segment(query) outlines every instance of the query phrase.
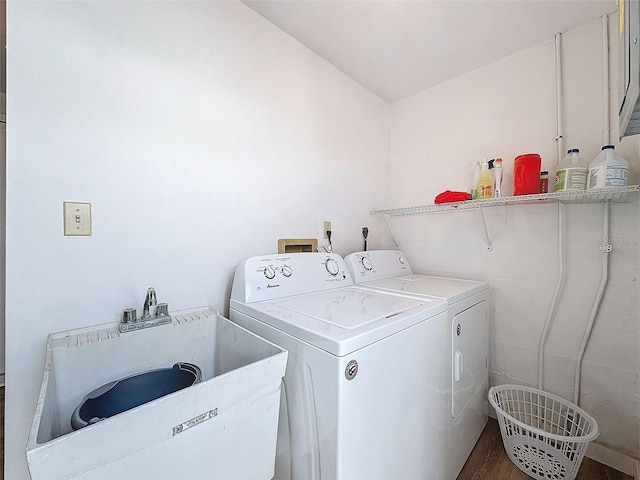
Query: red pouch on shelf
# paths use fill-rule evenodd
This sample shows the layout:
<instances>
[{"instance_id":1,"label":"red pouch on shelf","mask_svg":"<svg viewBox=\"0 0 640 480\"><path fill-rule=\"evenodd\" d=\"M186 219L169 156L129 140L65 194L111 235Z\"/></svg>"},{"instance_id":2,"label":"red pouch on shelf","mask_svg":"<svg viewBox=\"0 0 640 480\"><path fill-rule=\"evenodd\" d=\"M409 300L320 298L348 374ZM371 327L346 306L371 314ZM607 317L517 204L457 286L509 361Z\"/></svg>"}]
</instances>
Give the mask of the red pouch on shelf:
<instances>
[{"instance_id":1,"label":"red pouch on shelf","mask_svg":"<svg viewBox=\"0 0 640 480\"><path fill-rule=\"evenodd\" d=\"M437 204L454 202L458 202L472 199L472 195L466 192L462 192L446 190L435 197L434 202Z\"/></svg>"}]
</instances>

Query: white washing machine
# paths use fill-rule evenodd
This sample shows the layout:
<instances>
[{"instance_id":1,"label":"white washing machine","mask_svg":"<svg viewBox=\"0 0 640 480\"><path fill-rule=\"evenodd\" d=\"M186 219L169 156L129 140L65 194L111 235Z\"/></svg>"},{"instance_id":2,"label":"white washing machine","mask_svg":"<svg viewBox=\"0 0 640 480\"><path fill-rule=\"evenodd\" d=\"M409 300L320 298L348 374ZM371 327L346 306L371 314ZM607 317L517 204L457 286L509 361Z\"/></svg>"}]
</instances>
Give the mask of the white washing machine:
<instances>
[{"instance_id":1,"label":"white washing machine","mask_svg":"<svg viewBox=\"0 0 640 480\"><path fill-rule=\"evenodd\" d=\"M352 253L344 258L356 284L378 292L393 293L403 298L425 299L434 297L446 300L448 307L448 325L446 339L447 374L450 379L447 388L447 411L446 476L442 479L455 480L460 472L487 422L488 358L488 322L489 286L486 282L426 275L414 274L403 252L391 250L378 250Z\"/></svg>"},{"instance_id":2,"label":"white washing machine","mask_svg":"<svg viewBox=\"0 0 640 480\"><path fill-rule=\"evenodd\" d=\"M296 253L253 257L238 265L231 293L230 316L231 320L288 350L289 354L283 385L279 423L275 480L386 480L393 478L408 480L437 480L445 477L446 393L448 378L445 368L446 345L440 340L448 331L445 301L435 298L404 298L354 286L345 262L338 254Z\"/></svg>"}]
</instances>

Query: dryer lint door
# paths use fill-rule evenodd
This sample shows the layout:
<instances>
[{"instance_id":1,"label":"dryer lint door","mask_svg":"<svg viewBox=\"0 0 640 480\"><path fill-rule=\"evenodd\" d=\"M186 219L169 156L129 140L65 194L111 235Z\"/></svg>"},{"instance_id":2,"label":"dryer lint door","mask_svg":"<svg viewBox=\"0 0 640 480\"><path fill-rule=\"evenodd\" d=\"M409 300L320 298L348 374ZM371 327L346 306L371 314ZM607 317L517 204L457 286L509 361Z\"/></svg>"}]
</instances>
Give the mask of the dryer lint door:
<instances>
[{"instance_id":1,"label":"dryer lint door","mask_svg":"<svg viewBox=\"0 0 640 480\"><path fill-rule=\"evenodd\" d=\"M482 301L457 314L454 318L452 324L452 417L456 418L464 409L477 390L485 381L488 369L487 314L486 302Z\"/></svg>"}]
</instances>

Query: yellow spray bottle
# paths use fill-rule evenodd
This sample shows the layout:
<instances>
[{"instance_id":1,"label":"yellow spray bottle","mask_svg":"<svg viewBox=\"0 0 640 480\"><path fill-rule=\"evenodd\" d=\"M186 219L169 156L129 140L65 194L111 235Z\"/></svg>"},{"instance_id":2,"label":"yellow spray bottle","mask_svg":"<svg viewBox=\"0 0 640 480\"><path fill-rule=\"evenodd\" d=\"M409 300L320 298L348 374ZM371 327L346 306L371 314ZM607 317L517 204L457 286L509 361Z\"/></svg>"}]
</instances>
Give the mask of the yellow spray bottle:
<instances>
[{"instance_id":1,"label":"yellow spray bottle","mask_svg":"<svg viewBox=\"0 0 640 480\"><path fill-rule=\"evenodd\" d=\"M493 198L493 182L489 170L489 166L488 161L485 157L480 169L480 174L477 187L477 199L488 199Z\"/></svg>"}]
</instances>

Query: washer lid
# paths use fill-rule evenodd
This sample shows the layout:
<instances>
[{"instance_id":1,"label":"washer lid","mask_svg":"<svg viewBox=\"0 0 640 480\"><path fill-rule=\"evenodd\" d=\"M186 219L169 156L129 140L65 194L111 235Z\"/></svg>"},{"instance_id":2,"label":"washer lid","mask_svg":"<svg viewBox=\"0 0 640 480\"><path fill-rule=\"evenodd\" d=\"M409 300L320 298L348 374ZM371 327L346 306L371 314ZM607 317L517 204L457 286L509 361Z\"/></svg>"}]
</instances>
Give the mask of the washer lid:
<instances>
[{"instance_id":1,"label":"washer lid","mask_svg":"<svg viewBox=\"0 0 640 480\"><path fill-rule=\"evenodd\" d=\"M343 356L371 344L411 326L446 311L446 302L439 299L410 299L352 287L346 287L329 291L284 298L271 302L261 302L250 304L241 304L232 301L232 308L240 311L291 335L337 356Z\"/></svg>"},{"instance_id":2,"label":"washer lid","mask_svg":"<svg viewBox=\"0 0 640 480\"><path fill-rule=\"evenodd\" d=\"M300 314L316 318L316 319L343 329L351 330L361 328L367 325L384 319L388 319L422 305L416 300L390 296L371 292L348 289L340 289L333 291L321 292L316 294L299 296L283 299L277 302L279 306L286 308Z\"/></svg>"},{"instance_id":3,"label":"washer lid","mask_svg":"<svg viewBox=\"0 0 640 480\"><path fill-rule=\"evenodd\" d=\"M480 281L452 278L415 274L368 282L360 285L388 291L406 292L408 294L423 295L437 297L446 300L448 304L452 304L488 288L488 283Z\"/></svg>"}]
</instances>

